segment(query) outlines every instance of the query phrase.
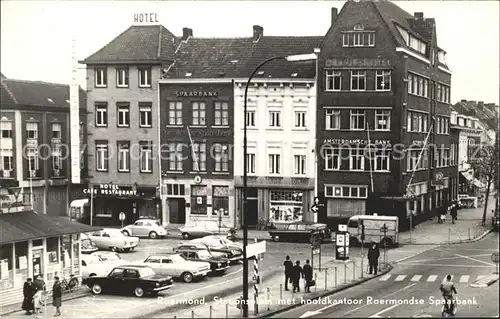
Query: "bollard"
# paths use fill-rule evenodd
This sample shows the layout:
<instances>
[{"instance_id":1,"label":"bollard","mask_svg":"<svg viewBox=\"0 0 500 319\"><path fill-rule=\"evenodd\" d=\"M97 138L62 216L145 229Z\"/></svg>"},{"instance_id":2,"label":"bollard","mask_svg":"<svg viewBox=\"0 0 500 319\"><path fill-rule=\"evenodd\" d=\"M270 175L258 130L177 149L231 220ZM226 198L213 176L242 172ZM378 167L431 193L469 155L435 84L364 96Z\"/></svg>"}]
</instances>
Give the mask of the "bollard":
<instances>
[{"instance_id":1,"label":"bollard","mask_svg":"<svg viewBox=\"0 0 500 319\"><path fill-rule=\"evenodd\" d=\"M347 274L346 276L347 269L347 265L344 261L344 282L346 285L347 281Z\"/></svg>"},{"instance_id":2,"label":"bollard","mask_svg":"<svg viewBox=\"0 0 500 319\"><path fill-rule=\"evenodd\" d=\"M316 283L314 287L315 293L317 290L317 273L315 273L314 277L315 275L315 283Z\"/></svg>"},{"instance_id":3,"label":"bollard","mask_svg":"<svg viewBox=\"0 0 500 319\"><path fill-rule=\"evenodd\" d=\"M451 241L451 229L449 229L448 234L448 242L450 245Z\"/></svg>"},{"instance_id":4,"label":"bollard","mask_svg":"<svg viewBox=\"0 0 500 319\"><path fill-rule=\"evenodd\" d=\"M228 317L229 307L229 303L226 303L225 306L225 311L226 315L225 318L227 319Z\"/></svg>"},{"instance_id":5,"label":"bollard","mask_svg":"<svg viewBox=\"0 0 500 319\"><path fill-rule=\"evenodd\" d=\"M354 260L353 263L353 281L355 281L356 280L355 273L356 264Z\"/></svg>"},{"instance_id":6,"label":"bollard","mask_svg":"<svg viewBox=\"0 0 500 319\"><path fill-rule=\"evenodd\" d=\"M195 315L193 310L191 313L191 318L195 318Z\"/></svg>"},{"instance_id":7,"label":"bollard","mask_svg":"<svg viewBox=\"0 0 500 319\"><path fill-rule=\"evenodd\" d=\"M212 313L213 309L211 304L209 307L209 318L212 319Z\"/></svg>"},{"instance_id":8,"label":"bollard","mask_svg":"<svg viewBox=\"0 0 500 319\"><path fill-rule=\"evenodd\" d=\"M283 286L284 285L280 284L280 301L283 300Z\"/></svg>"},{"instance_id":9,"label":"bollard","mask_svg":"<svg viewBox=\"0 0 500 319\"><path fill-rule=\"evenodd\" d=\"M267 288L267 309L269 312L270 308L270 288Z\"/></svg>"},{"instance_id":10,"label":"bollard","mask_svg":"<svg viewBox=\"0 0 500 319\"><path fill-rule=\"evenodd\" d=\"M468 228L468 239L471 240L471 235L470 228Z\"/></svg>"},{"instance_id":11,"label":"bollard","mask_svg":"<svg viewBox=\"0 0 500 319\"><path fill-rule=\"evenodd\" d=\"M338 285L337 276L338 270L336 266L334 270L335 270L335 287L339 286Z\"/></svg>"},{"instance_id":12,"label":"bollard","mask_svg":"<svg viewBox=\"0 0 500 319\"><path fill-rule=\"evenodd\" d=\"M327 289L327 269L325 269L325 292Z\"/></svg>"}]
</instances>

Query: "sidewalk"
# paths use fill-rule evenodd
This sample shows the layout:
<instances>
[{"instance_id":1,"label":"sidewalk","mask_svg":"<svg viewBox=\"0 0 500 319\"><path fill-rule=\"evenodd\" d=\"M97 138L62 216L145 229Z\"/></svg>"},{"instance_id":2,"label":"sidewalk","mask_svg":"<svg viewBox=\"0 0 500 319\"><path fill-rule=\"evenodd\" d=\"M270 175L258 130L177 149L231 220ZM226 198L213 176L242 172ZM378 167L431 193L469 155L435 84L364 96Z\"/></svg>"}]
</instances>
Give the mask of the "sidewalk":
<instances>
[{"instance_id":1,"label":"sidewalk","mask_svg":"<svg viewBox=\"0 0 500 319\"><path fill-rule=\"evenodd\" d=\"M366 274L367 267L367 263L365 259L363 264L364 272L361 271L361 261L360 257L356 256L345 262L341 261L335 261L333 257L325 256L323 258L321 270L314 269L314 278L317 286L311 287L311 293L304 293L304 281L301 280L300 285L301 291L297 293L292 293L292 288L289 284L290 291L284 291L284 275L280 273L269 278L263 278L259 288L260 293L258 297L258 314L255 313L254 290L253 283L249 282L249 317L261 317L271 312L275 312L281 309L302 303L339 290L344 289L363 282L370 279L375 276ZM171 318L238 318L242 317L242 312L237 306L238 300L241 296L241 291L221 299L206 299L204 304L195 305L189 308L181 310L169 316ZM165 317L162 314L156 318Z\"/></svg>"}]
</instances>

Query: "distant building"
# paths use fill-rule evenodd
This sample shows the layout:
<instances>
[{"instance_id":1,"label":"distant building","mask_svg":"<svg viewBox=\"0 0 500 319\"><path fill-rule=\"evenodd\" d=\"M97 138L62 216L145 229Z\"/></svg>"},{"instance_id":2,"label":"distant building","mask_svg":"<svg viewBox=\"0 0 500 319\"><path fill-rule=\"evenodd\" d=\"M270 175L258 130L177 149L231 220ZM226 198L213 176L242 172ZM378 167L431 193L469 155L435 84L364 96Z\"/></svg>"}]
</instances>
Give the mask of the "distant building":
<instances>
[{"instance_id":1,"label":"distant building","mask_svg":"<svg viewBox=\"0 0 500 319\"><path fill-rule=\"evenodd\" d=\"M1 83L1 97L0 124L1 130L0 145L0 191L2 202L0 209L3 213L20 211L30 207L33 199L33 210L39 213L55 216L67 216L72 190L71 184L70 137L69 115L70 111L70 94L69 85L2 78ZM85 92L80 89L80 144L85 145L85 124L86 119L85 104ZM80 165L81 175L84 180L86 176L85 157L85 150L83 147Z\"/></svg>"}]
</instances>

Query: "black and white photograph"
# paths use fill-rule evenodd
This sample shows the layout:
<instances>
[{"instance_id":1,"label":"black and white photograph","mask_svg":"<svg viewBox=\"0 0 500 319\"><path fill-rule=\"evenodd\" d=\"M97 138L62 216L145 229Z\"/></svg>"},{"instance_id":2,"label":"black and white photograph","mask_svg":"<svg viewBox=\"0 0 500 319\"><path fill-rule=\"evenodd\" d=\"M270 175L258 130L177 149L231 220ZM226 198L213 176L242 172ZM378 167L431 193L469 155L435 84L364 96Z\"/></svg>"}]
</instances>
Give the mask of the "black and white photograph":
<instances>
[{"instance_id":1,"label":"black and white photograph","mask_svg":"<svg viewBox=\"0 0 500 319\"><path fill-rule=\"evenodd\" d=\"M41 1L1 0L0 173L0 318L366 318L499 317L500 128L500 1L347 0L217 1Z\"/></svg>"}]
</instances>

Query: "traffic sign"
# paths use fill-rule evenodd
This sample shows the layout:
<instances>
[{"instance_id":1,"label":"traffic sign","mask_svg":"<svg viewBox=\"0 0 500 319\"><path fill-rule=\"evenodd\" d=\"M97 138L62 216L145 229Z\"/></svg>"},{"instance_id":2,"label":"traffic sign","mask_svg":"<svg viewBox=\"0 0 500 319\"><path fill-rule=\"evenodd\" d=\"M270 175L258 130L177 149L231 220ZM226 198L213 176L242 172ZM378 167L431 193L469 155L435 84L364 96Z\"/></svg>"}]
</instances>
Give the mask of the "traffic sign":
<instances>
[{"instance_id":1,"label":"traffic sign","mask_svg":"<svg viewBox=\"0 0 500 319\"><path fill-rule=\"evenodd\" d=\"M320 202L318 197L315 197L314 200L315 205L319 205Z\"/></svg>"},{"instance_id":2,"label":"traffic sign","mask_svg":"<svg viewBox=\"0 0 500 319\"><path fill-rule=\"evenodd\" d=\"M125 213L124 212L120 212L119 217L119 219L120 221L124 221L126 217Z\"/></svg>"},{"instance_id":3,"label":"traffic sign","mask_svg":"<svg viewBox=\"0 0 500 319\"><path fill-rule=\"evenodd\" d=\"M311 206L311 211L314 211L312 212L317 213L319 208L317 208L319 207L315 204Z\"/></svg>"},{"instance_id":4,"label":"traffic sign","mask_svg":"<svg viewBox=\"0 0 500 319\"><path fill-rule=\"evenodd\" d=\"M496 263L499 263L499 252L494 252L491 256L491 260Z\"/></svg>"}]
</instances>

